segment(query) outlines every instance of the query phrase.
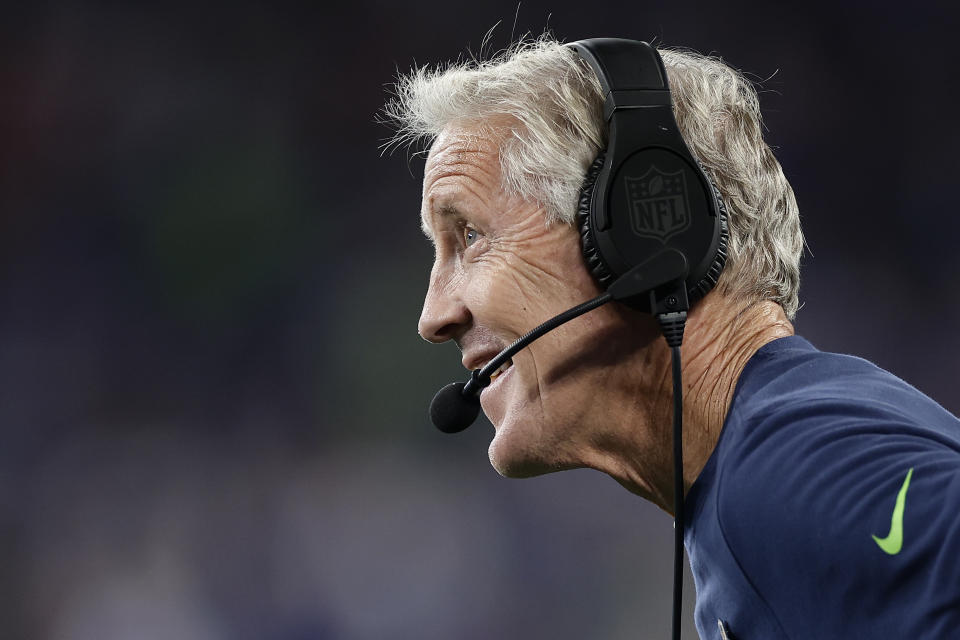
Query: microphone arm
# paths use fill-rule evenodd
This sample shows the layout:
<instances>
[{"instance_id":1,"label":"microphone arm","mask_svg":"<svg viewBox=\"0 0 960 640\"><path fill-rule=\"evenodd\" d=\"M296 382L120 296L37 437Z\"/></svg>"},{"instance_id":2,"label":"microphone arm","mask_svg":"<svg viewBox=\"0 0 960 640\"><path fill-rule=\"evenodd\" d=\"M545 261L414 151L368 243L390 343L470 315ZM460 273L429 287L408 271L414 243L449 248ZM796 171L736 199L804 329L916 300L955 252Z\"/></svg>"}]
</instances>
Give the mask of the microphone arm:
<instances>
[{"instance_id":1,"label":"microphone arm","mask_svg":"<svg viewBox=\"0 0 960 640\"><path fill-rule=\"evenodd\" d=\"M663 285L679 279L681 283L687 274L688 266L684 255L673 249L667 249L656 254L645 262L632 268L610 285L605 293L559 314L543 323L518 339L496 356L484 368L471 372L471 378L462 389L463 395L476 394L490 384L490 375L516 353L546 333L571 320L612 300L623 301L629 303L631 299L650 293L655 289Z\"/></svg>"},{"instance_id":2,"label":"microphone arm","mask_svg":"<svg viewBox=\"0 0 960 640\"><path fill-rule=\"evenodd\" d=\"M484 368L473 370L469 381L448 384L437 393L431 403L429 413L432 422L441 432L456 433L465 429L475 420L480 410L479 393L491 383L490 375L520 350L549 331L612 300L620 301L627 305L642 308L646 305L657 314L660 309L655 291L668 284L677 294L681 308L686 308L686 291L684 281L688 272L686 257L676 249L668 248L653 255L645 262L630 269L610 285L605 293L593 299L580 304L548 320L521 337L497 355Z\"/></svg>"},{"instance_id":3,"label":"microphone arm","mask_svg":"<svg viewBox=\"0 0 960 640\"><path fill-rule=\"evenodd\" d=\"M613 296L608 292L562 313L543 323L518 339L498 354L483 368L473 370L470 378L466 383L460 382L450 383L437 392L430 405L429 414L432 422L443 433L457 433L469 427L475 420L480 410L479 393L491 383L491 374L516 353L549 331L575 318L612 300Z\"/></svg>"},{"instance_id":4,"label":"microphone arm","mask_svg":"<svg viewBox=\"0 0 960 640\"><path fill-rule=\"evenodd\" d=\"M502 351L481 369L477 369L472 371L470 380L466 383L462 391L463 395L476 394L491 383L490 376L503 364L519 351L546 333L612 300L613 296L608 292L595 298L580 304L555 316L523 335Z\"/></svg>"}]
</instances>

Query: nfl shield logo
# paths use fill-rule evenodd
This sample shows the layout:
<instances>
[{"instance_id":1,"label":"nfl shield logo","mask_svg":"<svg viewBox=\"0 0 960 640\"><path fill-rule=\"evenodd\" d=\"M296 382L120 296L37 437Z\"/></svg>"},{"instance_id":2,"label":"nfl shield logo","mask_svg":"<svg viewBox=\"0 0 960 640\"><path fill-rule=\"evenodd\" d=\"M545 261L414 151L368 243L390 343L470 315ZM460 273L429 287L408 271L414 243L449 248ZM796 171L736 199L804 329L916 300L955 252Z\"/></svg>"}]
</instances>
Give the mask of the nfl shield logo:
<instances>
[{"instance_id":1,"label":"nfl shield logo","mask_svg":"<svg viewBox=\"0 0 960 640\"><path fill-rule=\"evenodd\" d=\"M689 228L690 220L684 172L665 173L652 166L650 170L640 178L625 177L632 231L639 236L654 238L664 243L672 236Z\"/></svg>"}]
</instances>

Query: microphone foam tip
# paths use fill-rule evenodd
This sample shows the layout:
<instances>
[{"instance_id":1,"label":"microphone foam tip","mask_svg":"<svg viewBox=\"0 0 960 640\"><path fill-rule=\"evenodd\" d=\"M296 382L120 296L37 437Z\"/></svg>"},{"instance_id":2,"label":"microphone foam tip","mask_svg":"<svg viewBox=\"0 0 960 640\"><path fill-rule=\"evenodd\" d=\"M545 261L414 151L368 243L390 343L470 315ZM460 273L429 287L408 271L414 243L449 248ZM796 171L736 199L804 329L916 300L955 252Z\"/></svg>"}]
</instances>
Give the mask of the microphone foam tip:
<instances>
[{"instance_id":1,"label":"microphone foam tip","mask_svg":"<svg viewBox=\"0 0 960 640\"><path fill-rule=\"evenodd\" d=\"M457 433L469 427L476 419L480 410L480 401L478 395L465 396L462 391L466 383L456 382L447 385L437 392L430 405L429 413L432 422L439 430L445 433Z\"/></svg>"}]
</instances>

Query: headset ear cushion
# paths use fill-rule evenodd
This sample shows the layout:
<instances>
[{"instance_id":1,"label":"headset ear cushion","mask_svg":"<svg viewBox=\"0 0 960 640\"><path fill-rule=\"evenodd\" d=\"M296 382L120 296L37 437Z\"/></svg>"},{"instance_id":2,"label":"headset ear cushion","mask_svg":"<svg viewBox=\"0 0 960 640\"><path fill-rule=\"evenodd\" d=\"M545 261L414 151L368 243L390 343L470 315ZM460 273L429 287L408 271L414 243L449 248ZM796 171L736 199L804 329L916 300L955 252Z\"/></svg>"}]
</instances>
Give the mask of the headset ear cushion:
<instances>
[{"instance_id":1,"label":"headset ear cushion","mask_svg":"<svg viewBox=\"0 0 960 640\"><path fill-rule=\"evenodd\" d=\"M578 206L577 219L580 231L582 252L588 269L593 277L604 290L615 280L614 276L602 257L598 249L594 238L591 220L591 213L593 190L603 166L605 155L602 151L588 169L581 188Z\"/></svg>"},{"instance_id":2,"label":"headset ear cushion","mask_svg":"<svg viewBox=\"0 0 960 640\"><path fill-rule=\"evenodd\" d=\"M593 190L603 167L605 154L601 152L588 169L580 193L577 216L581 240L582 251L588 270L601 287L605 289L616 279L597 247L591 223L591 213ZM691 303L702 298L716 286L726 263L729 237L727 208L719 190L704 170L716 201L720 228L720 234L714 259L704 276L696 283L688 287L688 296Z\"/></svg>"},{"instance_id":3,"label":"headset ear cushion","mask_svg":"<svg viewBox=\"0 0 960 640\"><path fill-rule=\"evenodd\" d=\"M705 275L693 286L688 288L688 297L691 304L695 301L700 299L716 286L725 265L727 257L729 235L728 226L728 214L724 201L718 188L704 171L705 175L712 188L717 207L717 214L720 226L720 235L715 256ZM701 164L701 171L704 166Z\"/></svg>"}]
</instances>

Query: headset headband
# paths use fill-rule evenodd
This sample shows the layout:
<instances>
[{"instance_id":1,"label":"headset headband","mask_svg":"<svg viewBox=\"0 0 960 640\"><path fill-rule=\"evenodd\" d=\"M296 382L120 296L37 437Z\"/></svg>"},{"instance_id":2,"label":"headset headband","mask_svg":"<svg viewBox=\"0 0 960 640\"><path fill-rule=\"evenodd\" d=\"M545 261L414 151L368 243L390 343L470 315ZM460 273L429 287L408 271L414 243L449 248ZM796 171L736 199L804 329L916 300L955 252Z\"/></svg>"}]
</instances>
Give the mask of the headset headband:
<instances>
[{"instance_id":1,"label":"headset headband","mask_svg":"<svg viewBox=\"0 0 960 640\"><path fill-rule=\"evenodd\" d=\"M594 70L604 97L603 117L608 127L607 146L588 171L582 192L579 217L585 258L596 280L605 287L640 264L677 263L675 278L682 308L706 294L715 284L725 261L726 245L725 211L716 189L690 151L681 134L675 118L666 69L657 50L646 42L601 37L567 44ZM651 299L637 299L630 305L653 312ZM662 290L658 294L673 296L675 292Z\"/></svg>"},{"instance_id":2,"label":"headset headband","mask_svg":"<svg viewBox=\"0 0 960 640\"><path fill-rule=\"evenodd\" d=\"M662 61L654 48L645 42L610 38L598 38L569 44L593 69L601 85L605 101L604 112L605 120L609 121L615 110L619 109L652 106L671 105L671 98Z\"/></svg>"}]
</instances>

